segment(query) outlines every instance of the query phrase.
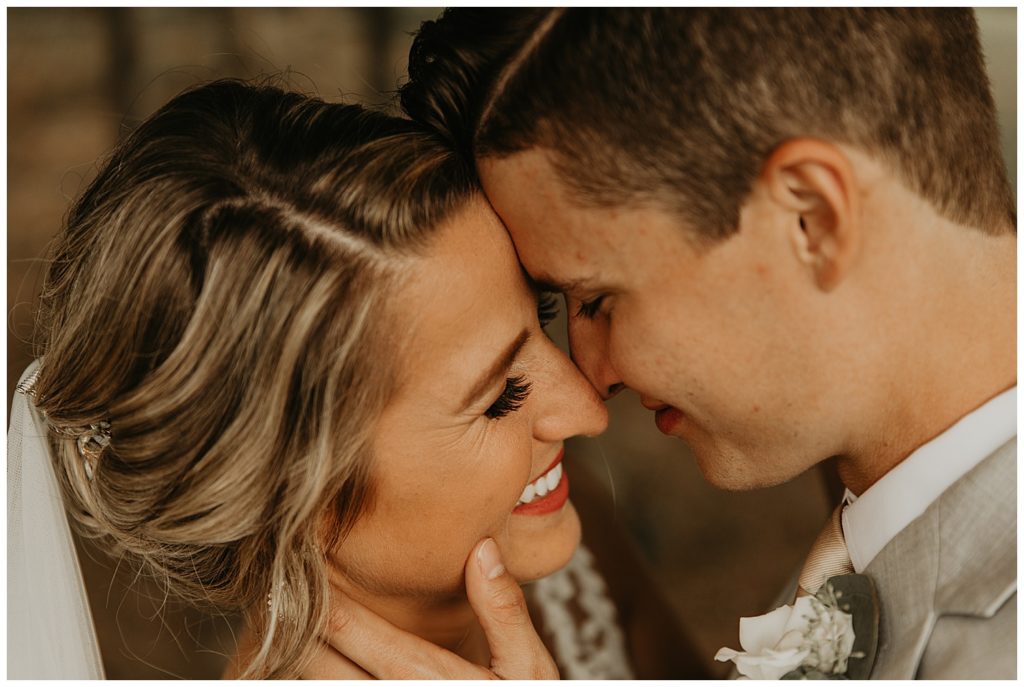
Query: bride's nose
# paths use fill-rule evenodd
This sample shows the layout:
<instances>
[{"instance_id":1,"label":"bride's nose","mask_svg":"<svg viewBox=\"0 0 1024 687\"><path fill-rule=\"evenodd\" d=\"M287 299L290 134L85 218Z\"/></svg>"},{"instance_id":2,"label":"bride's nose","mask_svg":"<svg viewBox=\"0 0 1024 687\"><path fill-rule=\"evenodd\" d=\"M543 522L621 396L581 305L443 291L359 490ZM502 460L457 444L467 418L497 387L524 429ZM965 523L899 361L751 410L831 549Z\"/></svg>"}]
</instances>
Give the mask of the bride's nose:
<instances>
[{"instance_id":1,"label":"bride's nose","mask_svg":"<svg viewBox=\"0 0 1024 687\"><path fill-rule=\"evenodd\" d=\"M552 353L548 371L537 389L537 410L534 421L534 437L543 441L559 441L576 435L593 436L603 433L608 426L608 412L599 395L567 356L552 345Z\"/></svg>"}]
</instances>

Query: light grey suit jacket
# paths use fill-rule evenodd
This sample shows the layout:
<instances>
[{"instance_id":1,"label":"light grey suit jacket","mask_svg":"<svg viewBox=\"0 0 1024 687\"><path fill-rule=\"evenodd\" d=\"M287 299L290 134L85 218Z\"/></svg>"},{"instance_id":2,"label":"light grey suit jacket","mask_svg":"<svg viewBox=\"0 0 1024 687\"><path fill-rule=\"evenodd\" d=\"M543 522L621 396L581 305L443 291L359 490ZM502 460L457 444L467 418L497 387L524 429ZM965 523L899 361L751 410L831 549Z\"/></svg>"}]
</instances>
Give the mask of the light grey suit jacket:
<instances>
[{"instance_id":1,"label":"light grey suit jacket","mask_svg":"<svg viewBox=\"0 0 1024 687\"><path fill-rule=\"evenodd\" d=\"M1014 679L1016 675L1016 436L953 485L919 517L893 539L863 571L874 580L880 599L879 648L871 679Z\"/></svg>"}]
</instances>

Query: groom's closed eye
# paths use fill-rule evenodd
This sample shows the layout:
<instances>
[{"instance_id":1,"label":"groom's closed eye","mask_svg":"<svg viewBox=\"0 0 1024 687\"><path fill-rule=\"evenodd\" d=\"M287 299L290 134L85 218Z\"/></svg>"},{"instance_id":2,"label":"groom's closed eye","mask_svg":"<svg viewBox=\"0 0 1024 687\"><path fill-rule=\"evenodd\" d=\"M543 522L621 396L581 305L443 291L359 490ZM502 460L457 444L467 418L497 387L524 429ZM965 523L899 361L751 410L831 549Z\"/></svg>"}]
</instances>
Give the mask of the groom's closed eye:
<instances>
[{"instance_id":1,"label":"groom's closed eye","mask_svg":"<svg viewBox=\"0 0 1024 687\"><path fill-rule=\"evenodd\" d=\"M535 276L528 277L532 288L538 292L551 292L564 294L567 300L572 299L580 302L576 316L593 317L605 296L605 287L599 284L595 279L588 277L583 277L568 279L560 279L544 274L539 274Z\"/></svg>"},{"instance_id":2,"label":"groom's closed eye","mask_svg":"<svg viewBox=\"0 0 1024 687\"><path fill-rule=\"evenodd\" d=\"M597 315L605 298L605 295L600 295L589 301L581 301L576 312L576 317L582 317L586 319L592 319Z\"/></svg>"}]
</instances>

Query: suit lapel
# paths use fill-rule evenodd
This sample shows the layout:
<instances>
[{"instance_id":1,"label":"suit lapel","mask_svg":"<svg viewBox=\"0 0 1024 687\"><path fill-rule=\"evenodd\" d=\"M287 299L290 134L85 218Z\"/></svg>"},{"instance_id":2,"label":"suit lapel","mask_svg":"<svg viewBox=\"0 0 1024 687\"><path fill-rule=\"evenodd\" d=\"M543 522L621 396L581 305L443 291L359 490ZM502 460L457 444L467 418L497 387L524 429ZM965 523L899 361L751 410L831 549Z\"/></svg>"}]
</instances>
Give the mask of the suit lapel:
<instances>
[{"instance_id":1,"label":"suit lapel","mask_svg":"<svg viewBox=\"0 0 1024 687\"><path fill-rule=\"evenodd\" d=\"M872 675L872 679L913 679L936 618L933 601L939 572L939 522L937 514L930 509L893 539L868 566L864 572L875 581L879 597L880 613L878 653Z\"/></svg>"},{"instance_id":2,"label":"suit lapel","mask_svg":"<svg viewBox=\"0 0 1024 687\"><path fill-rule=\"evenodd\" d=\"M872 675L872 679L914 679L938 616L952 614L991 617L1016 590L1016 441L1015 437L951 487L922 515L896 536L863 571L874 579L877 586L881 608L878 657Z\"/></svg>"},{"instance_id":3,"label":"suit lapel","mask_svg":"<svg viewBox=\"0 0 1024 687\"><path fill-rule=\"evenodd\" d=\"M1016 589L1016 449L1015 440L1003 446L977 469L967 475L940 500L941 522L941 539L944 545L935 603L940 613L984 617L991 617Z\"/></svg>"}]
</instances>

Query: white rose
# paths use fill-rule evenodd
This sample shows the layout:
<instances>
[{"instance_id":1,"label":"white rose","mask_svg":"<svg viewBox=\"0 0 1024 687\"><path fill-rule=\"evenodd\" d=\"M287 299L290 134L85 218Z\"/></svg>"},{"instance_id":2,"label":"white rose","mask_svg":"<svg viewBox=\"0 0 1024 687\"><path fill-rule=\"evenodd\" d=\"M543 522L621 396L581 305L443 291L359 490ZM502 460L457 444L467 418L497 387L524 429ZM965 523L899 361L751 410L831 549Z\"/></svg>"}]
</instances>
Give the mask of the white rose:
<instances>
[{"instance_id":1,"label":"white rose","mask_svg":"<svg viewBox=\"0 0 1024 687\"><path fill-rule=\"evenodd\" d=\"M718 661L733 661L740 675L752 679L775 680L804 664L826 673L845 672L854 640L851 615L827 606L812 596L798 598L794 605L781 607L765 615L740 619L740 643L743 651L721 648L714 658Z\"/></svg>"}]
</instances>

